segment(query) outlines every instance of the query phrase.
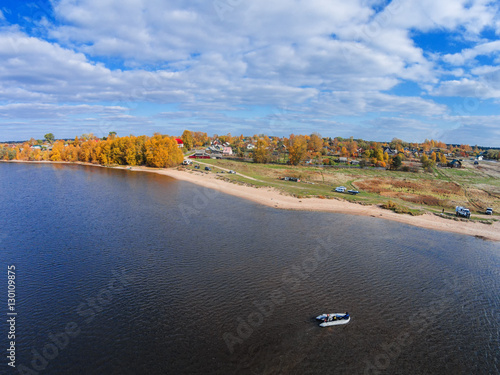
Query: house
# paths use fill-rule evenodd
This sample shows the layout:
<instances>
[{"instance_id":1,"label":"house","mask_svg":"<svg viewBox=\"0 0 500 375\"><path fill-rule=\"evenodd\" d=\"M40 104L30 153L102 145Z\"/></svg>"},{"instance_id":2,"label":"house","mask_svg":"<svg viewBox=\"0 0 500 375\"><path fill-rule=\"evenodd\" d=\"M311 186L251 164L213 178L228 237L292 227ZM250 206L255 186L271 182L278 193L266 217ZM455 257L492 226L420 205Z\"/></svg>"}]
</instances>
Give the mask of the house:
<instances>
[{"instance_id":1,"label":"house","mask_svg":"<svg viewBox=\"0 0 500 375\"><path fill-rule=\"evenodd\" d=\"M176 138L175 140L177 143L179 148L183 148L184 147L183 142L181 139Z\"/></svg>"},{"instance_id":2,"label":"house","mask_svg":"<svg viewBox=\"0 0 500 375\"><path fill-rule=\"evenodd\" d=\"M360 163L360 161L356 160L351 160L350 163L352 165L359 165Z\"/></svg>"},{"instance_id":3,"label":"house","mask_svg":"<svg viewBox=\"0 0 500 375\"><path fill-rule=\"evenodd\" d=\"M255 149L255 145L254 145L250 143L249 143L246 148L248 149L246 150L251 150Z\"/></svg>"},{"instance_id":4,"label":"house","mask_svg":"<svg viewBox=\"0 0 500 375\"><path fill-rule=\"evenodd\" d=\"M228 146L224 146L222 151L223 155L233 155L233 153L232 148Z\"/></svg>"},{"instance_id":5,"label":"house","mask_svg":"<svg viewBox=\"0 0 500 375\"><path fill-rule=\"evenodd\" d=\"M482 161L483 160L483 156L481 155L477 157L478 162L479 161Z\"/></svg>"},{"instance_id":6,"label":"house","mask_svg":"<svg viewBox=\"0 0 500 375\"><path fill-rule=\"evenodd\" d=\"M384 146L383 147L383 152L388 154L389 155L397 155L399 151L391 149L390 147Z\"/></svg>"},{"instance_id":7,"label":"house","mask_svg":"<svg viewBox=\"0 0 500 375\"><path fill-rule=\"evenodd\" d=\"M207 154L205 150L195 150L195 152L193 155L189 156L189 158L196 159L210 159L210 155Z\"/></svg>"},{"instance_id":8,"label":"house","mask_svg":"<svg viewBox=\"0 0 500 375\"><path fill-rule=\"evenodd\" d=\"M213 154L219 154L223 152L223 147L219 145L214 145L216 146L209 146L207 149L207 151L209 151Z\"/></svg>"},{"instance_id":9,"label":"house","mask_svg":"<svg viewBox=\"0 0 500 375\"><path fill-rule=\"evenodd\" d=\"M346 157L339 157L338 161L341 163L346 163L348 162L348 158Z\"/></svg>"},{"instance_id":10,"label":"house","mask_svg":"<svg viewBox=\"0 0 500 375\"><path fill-rule=\"evenodd\" d=\"M447 164L448 167L453 168L462 168L462 164L460 160L455 159L453 160Z\"/></svg>"}]
</instances>

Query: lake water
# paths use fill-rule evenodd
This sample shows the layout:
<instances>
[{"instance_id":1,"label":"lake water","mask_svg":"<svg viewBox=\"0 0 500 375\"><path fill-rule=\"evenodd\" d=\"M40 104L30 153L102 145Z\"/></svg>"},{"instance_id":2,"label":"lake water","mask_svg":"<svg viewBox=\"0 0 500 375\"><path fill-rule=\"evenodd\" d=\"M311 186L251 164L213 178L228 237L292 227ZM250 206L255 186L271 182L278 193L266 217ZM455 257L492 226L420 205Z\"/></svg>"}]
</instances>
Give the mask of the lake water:
<instances>
[{"instance_id":1,"label":"lake water","mask_svg":"<svg viewBox=\"0 0 500 375\"><path fill-rule=\"evenodd\" d=\"M80 166L0 163L0 253L2 301L1 349L8 349L6 315L7 265L16 266L16 366L25 373L60 374L500 374L500 244L460 235L427 230L369 217L275 210L156 174ZM321 329L313 318L321 313L350 311L350 324ZM19 373L7 366L8 360L2 355L0 373Z\"/></svg>"}]
</instances>

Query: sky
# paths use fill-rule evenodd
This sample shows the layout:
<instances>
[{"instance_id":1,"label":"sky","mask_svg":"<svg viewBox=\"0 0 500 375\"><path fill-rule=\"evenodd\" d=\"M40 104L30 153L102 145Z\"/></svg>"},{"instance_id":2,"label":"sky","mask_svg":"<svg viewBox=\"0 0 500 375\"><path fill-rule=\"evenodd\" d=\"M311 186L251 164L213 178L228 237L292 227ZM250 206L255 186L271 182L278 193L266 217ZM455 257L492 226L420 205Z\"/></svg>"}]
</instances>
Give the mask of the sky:
<instances>
[{"instance_id":1,"label":"sky","mask_svg":"<svg viewBox=\"0 0 500 375\"><path fill-rule=\"evenodd\" d=\"M60 139L88 133L101 137L115 130L119 136L161 134L180 135L186 129L214 134L287 136L317 132L326 137L350 137L387 142L396 137L409 142L421 142L427 139L500 148L500 2L484 0L122 0L41 0L36 2L0 0L0 141L38 139L50 132Z\"/></svg>"}]
</instances>

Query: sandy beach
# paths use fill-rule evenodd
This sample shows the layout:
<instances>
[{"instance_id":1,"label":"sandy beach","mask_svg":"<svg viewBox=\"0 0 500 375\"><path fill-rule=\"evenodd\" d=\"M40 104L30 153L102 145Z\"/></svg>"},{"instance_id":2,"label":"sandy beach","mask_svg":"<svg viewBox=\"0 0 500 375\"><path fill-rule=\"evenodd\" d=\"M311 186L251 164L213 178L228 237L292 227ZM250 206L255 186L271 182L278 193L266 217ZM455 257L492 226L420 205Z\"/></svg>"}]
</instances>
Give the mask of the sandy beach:
<instances>
[{"instance_id":1,"label":"sandy beach","mask_svg":"<svg viewBox=\"0 0 500 375\"><path fill-rule=\"evenodd\" d=\"M445 231L474 236L495 241L500 241L500 221L490 224L468 221L457 221L443 218L431 213L418 216L412 216L404 214L400 214L372 205L368 206L335 199L303 198L299 199L288 195L283 195L275 189L267 188L256 188L223 181L215 175L201 172L191 172L174 169L157 169L138 167L133 167L133 170L151 172L166 175L176 179L192 183L261 204L279 209L316 211L329 212L353 215L369 216L403 223L428 229Z\"/></svg>"},{"instance_id":2,"label":"sandy beach","mask_svg":"<svg viewBox=\"0 0 500 375\"><path fill-rule=\"evenodd\" d=\"M297 198L282 194L274 188L257 188L228 182L218 178L215 174L182 170L176 168L160 169L139 166L129 167L130 166L112 168L153 173L169 176L175 179L192 183L264 205L278 209L316 211L375 217L381 219L390 220L419 227L468 235L494 241L500 241L500 222L495 222L491 224L469 221L458 221L449 219L430 213L418 216L412 216L404 214L398 214L374 205L363 205L337 199ZM99 165L84 163L56 162L62 164L76 164L103 167ZM53 162L27 162L31 163L55 163Z\"/></svg>"}]
</instances>

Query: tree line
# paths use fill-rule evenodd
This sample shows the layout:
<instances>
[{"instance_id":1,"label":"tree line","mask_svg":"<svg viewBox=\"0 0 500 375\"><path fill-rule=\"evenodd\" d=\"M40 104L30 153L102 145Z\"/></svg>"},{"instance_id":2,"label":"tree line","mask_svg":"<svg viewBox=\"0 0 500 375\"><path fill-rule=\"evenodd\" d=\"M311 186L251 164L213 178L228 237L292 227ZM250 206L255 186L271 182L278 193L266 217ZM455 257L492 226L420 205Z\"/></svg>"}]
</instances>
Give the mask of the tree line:
<instances>
[{"instance_id":1,"label":"tree line","mask_svg":"<svg viewBox=\"0 0 500 375\"><path fill-rule=\"evenodd\" d=\"M0 160L49 161L85 162L106 165L128 165L132 166L141 165L152 167L171 167L181 163L184 155L174 138L166 135L156 134L151 137L145 136L131 136L118 137L111 132L110 135L104 139L97 138L91 134L75 138L72 142L66 142L62 140L57 140L52 143L41 143L33 139L13 148L3 145L0 149Z\"/></svg>"},{"instance_id":2,"label":"tree line","mask_svg":"<svg viewBox=\"0 0 500 375\"><path fill-rule=\"evenodd\" d=\"M447 145L440 141L426 140L422 143L409 143L396 138L389 142L381 142L367 141L360 139L336 137L323 137L316 132L309 135L291 135L287 137L276 137L259 134L251 136L214 135L210 137L204 132L194 132L186 130L182 133L183 149L179 148L174 137L156 133L152 137L144 136L131 136L118 137L115 132L110 132L107 137L99 138L89 134L85 134L72 140L56 140L52 133L45 134L45 140L30 139L22 144L0 146L0 159L9 160L86 162L107 165L143 165L153 167L170 167L180 164L183 159L183 151L199 148L204 148L215 144L231 146L234 154L242 158L249 158L258 163L285 163L296 165L308 160L315 164L332 164L341 157L356 159L362 164L386 168L398 169L405 160L419 160L424 168L431 169L436 163L447 164L447 156L462 157L479 155L484 150L466 145ZM499 160L499 150L488 150L486 157Z\"/></svg>"}]
</instances>

